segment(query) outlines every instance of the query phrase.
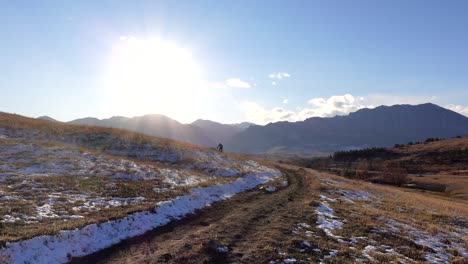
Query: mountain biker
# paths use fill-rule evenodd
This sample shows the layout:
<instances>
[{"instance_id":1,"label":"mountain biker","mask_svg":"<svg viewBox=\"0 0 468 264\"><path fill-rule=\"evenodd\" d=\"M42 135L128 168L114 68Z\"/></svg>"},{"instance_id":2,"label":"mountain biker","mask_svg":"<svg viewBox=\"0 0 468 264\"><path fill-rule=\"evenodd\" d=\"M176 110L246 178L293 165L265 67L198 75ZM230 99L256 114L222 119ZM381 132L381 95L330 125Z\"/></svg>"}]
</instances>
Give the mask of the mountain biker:
<instances>
[{"instance_id":1,"label":"mountain biker","mask_svg":"<svg viewBox=\"0 0 468 264\"><path fill-rule=\"evenodd\" d=\"M223 152L223 146L220 142L217 147L217 150L221 152Z\"/></svg>"}]
</instances>

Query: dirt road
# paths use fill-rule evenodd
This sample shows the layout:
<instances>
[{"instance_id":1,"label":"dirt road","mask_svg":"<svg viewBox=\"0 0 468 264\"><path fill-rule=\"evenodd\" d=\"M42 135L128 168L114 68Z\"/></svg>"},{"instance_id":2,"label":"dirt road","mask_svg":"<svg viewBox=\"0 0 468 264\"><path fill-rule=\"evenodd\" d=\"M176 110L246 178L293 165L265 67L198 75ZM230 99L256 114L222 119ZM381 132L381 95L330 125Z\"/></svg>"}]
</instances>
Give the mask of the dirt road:
<instances>
[{"instance_id":1,"label":"dirt road","mask_svg":"<svg viewBox=\"0 0 468 264\"><path fill-rule=\"evenodd\" d=\"M259 189L239 194L226 201L219 202L188 217L84 258L72 260L72 263L276 263L409 263L465 263L468 256L466 238L466 221L464 204L457 205L395 187L380 186L290 166L283 166L282 169L290 184L271 194Z\"/></svg>"},{"instance_id":2,"label":"dirt road","mask_svg":"<svg viewBox=\"0 0 468 264\"><path fill-rule=\"evenodd\" d=\"M282 171L288 176L289 185L273 193L269 193L258 189L240 194L226 201L219 202L184 219L154 230L141 236L127 240L113 247L83 258L72 260L72 263L265 263L273 259L277 259L279 252L289 247L293 242L291 233L300 218L311 222L313 215L313 207L309 205L318 189L311 176L302 171L282 168Z\"/></svg>"}]
</instances>

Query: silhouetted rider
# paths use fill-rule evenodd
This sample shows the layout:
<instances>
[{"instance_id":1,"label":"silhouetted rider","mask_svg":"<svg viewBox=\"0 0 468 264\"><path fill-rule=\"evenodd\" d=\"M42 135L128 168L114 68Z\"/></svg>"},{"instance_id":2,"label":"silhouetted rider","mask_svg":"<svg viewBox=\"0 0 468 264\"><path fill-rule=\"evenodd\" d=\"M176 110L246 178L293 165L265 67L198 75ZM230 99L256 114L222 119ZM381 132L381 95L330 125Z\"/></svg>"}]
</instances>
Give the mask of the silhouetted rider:
<instances>
[{"instance_id":1,"label":"silhouetted rider","mask_svg":"<svg viewBox=\"0 0 468 264\"><path fill-rule=\"evenodd\" d=\"M223 146L220 142L217 147L217 151L218 149L221 153L223 150Z\"/></svg>"}]
</instances>

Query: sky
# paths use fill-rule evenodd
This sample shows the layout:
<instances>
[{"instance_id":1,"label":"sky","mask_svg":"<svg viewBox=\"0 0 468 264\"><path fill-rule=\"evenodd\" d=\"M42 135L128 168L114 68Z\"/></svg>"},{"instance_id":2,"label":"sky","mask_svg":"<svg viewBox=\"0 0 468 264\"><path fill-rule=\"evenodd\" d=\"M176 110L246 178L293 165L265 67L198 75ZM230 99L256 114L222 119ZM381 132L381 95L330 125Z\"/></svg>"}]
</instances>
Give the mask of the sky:
<instances>
[{"instance_id":1,"label":"sky","mask_svg":"<svg viewBox=\"0 0 468 264\"><path fill-rule=\"evenodd\" d=\"M35 117L45 114L63 122L89 116L104 118L119 115L131 117L148 114L163 114L186 124L200 118L226 123L248 121L260 124L281 121L298 121L315 116L326 117L345 114L366 107L375 107L379 105L434 103L468 116L468 1L394 0L361 0L217 1L190 0L154 1L60 1L0 0L0 111Z\"/></svg>"}]
</instances>

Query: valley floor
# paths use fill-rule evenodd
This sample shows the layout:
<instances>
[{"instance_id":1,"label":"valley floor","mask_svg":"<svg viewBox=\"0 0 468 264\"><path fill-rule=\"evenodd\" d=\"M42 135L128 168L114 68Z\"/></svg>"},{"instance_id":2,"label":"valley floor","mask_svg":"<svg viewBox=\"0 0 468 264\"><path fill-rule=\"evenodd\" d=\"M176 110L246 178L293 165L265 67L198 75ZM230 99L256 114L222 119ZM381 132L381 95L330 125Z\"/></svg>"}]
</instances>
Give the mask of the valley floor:
<instances>
[{"instance_id":1,"label":"valley floor","mask_svg":"<svg viewBox=\"0 0 468 264\"><path fill-rule=\"evenodd\" d=\"M275 189L258 189L239 194L228 200L215 203L210 207L200 210L196 214L152 231L86 257L73 259L72 263L270 263L452 263L467 263L468 255L468 210L465 201L448 201L391 187L369 184L292 166L281 165L281 169L288 177L289 184Z\"/></svg>"}]
</instances>

